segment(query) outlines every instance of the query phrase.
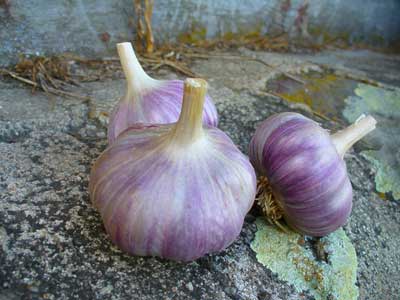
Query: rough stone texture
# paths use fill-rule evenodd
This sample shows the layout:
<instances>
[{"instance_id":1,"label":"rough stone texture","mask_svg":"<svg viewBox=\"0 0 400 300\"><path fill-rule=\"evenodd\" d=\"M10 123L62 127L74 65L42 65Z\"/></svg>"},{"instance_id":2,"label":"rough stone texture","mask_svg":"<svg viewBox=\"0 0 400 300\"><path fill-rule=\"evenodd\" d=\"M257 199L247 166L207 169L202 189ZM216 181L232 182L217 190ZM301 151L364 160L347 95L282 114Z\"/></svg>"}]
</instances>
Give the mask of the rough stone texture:
<instances>
[{"instance_id":1,"label":"rough stone texture","mask_svg":"<svg viewBox=\"0 0 400 300\"><path fill-rule=\"evenodd\" d=\"M169 41L181 38L188 41L236 33L268 33L274 34L284 31L295 37L300 33L298 20L305 20L308 15L309 32L315 42L319 43L327 39L341 38L351 42L364 42L378 46L384 46L399 40L400 22L397 13L400 8L400 3L396 0L387 0L381 3L373 0L358 0L354 1L334 0L309 1L309 7L303 16L300 10L305 0L278 0L264 1L260 0L248 2L237 0L228 1L220 0L191 1L159 0L155 1L153 17L153 30L157 42ZM68 51L88 56L107 55L115 51L114 43L134 39L134 15L133 1L129 0L116 1L98 0L53 1L41 0L34 1L14 0L1 0L0 5L0 65L14 64L20 54L32 54L39 55L59 54ZM308 34L302 38L308 39Z\"/></svg>"},{"instance_id":2,"label":"rough stone texture","mask_svg":"<svg viewBox=\"0 0 400 300\"><path fill-rule=\"evenodd\" d=\"M238 240L223 253L210 255L188 264L181 264L154 258L129 257L112 245L105 232L99 215L90 205L87 190L89 169L94 160L106 146L105 129L102 120L89 118L89 107L80 101L60 98L51 99L39 92L33 95L24 87L9 81L2 81L0 85L2 92L0 96L0 155L1 159L0 178L0 299L259 299L313 299L307 291L300 294L259 263L249 245L256 231L255 218L257 211L252 211L246 219L244 227ZM356 250L359 264L357 282L361 299L395 299L399 298L400 262L400 209L398 201L383 200L374 192L373 171L370 164L355 151L350 151L346 159L354 190L354 210L345 230ZM220 114L220 128L228 133L244 152L257 124L272 113L293 109L315 119L306 107L285 101L269 94L265 89L266 81L280 73L259 63L240 60L209 59L196 62L192 69L208 77L210 84L210 90ZM109 80L85 85L85 90L96 98L94 105L98 111L109 111L123 91L123 80ZM243 50L247 54L263 58L285 70L321 69L307 56L248 52ZM336 123L316 119L328 128L338 127ZM159 76L171 78L177 76L164 71ZM393 77L399 70L391 70ZM340 52L335 59L340 63Z\"/></svg>"},{"instance_id":3,"label":"rough stone texture","mask_svg":"<svg viewBox=\"0 0 400 300\"><path fill-rule=\"evenodd\" d=\"M71 99L66 100L62 98L54 96L46 97L40 93L32 94L31 90L4 84L1 90L0 99L0 142L7 142L11 143L23 138L33 131L51 128L54 130L73 131L83 127L88 110L87 105Z\"/></svg>"}]
</instances>

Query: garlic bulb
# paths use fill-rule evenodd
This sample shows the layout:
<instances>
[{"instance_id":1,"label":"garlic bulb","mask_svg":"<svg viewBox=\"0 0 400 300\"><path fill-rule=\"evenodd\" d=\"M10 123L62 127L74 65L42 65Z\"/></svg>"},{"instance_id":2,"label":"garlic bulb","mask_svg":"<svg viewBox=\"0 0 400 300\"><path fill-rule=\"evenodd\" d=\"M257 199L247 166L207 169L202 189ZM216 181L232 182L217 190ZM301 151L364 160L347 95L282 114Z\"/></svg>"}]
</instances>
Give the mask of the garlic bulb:
<instances>
[{"instance_id":1,"label":"garlic bulb","mask_svg":"<svg viewBox=\"0 0 400 300\"><path fill-rule=\"evenodd\" d=\"M106 229L113 242L124 251L136 255L148 255L183 261L190 261L211 252L221 251L233 242L240 232L246 214L253 204L256 190L256 181L255 172L248 159L233 143L227 135L217 128L202 124L202 113L206 90L206 81L199 79L187 79L185 83L182 110L177 123L165 125L150 125L138 124L128 129L104 151L94 164L90 177L90 196L94 206L100 211Z\"/></svg>"},{"instance_id":2,"label":"garlic bulb","mask_svg":"<svg viewBox=\"0 0 400 300\"><path fill-rule=\"evenodd\" d=\"M116 45L127 82L126 92L112 112L108 129L108 140L110 144L127 128L137 123L158 124L167 124L176 122L180 114L183 94L183 81L179 80L156 80L147 75L141 66L135 55L134 51L130 43L121 43ZM216 109L210 97L206 95L203 118L203 123L213 126L217 126L218 122L218 118Z\"/></svg>"},{"instance_id":3,"label":"garlic bulb","mask_svg":"<svg viewBox=\"0 0 400 300\"><path fill-rule=\"evenodd\" d=\"M260 174L264 175L269 185L258 188L270 189L272 194L267 193L259 199L265 211L274 222L282 214L288 225L298 232L312 236L323 236L335 230L344 224L351 212L352 204L352 189L343 158L344 154L353 144L375 128L376 121L372 116L362 116L356 123L341 131L331 136L315 122L297 113L282 113L271 116L258 127L250 144L250 160Z\"/></svg>"}]
</instances>

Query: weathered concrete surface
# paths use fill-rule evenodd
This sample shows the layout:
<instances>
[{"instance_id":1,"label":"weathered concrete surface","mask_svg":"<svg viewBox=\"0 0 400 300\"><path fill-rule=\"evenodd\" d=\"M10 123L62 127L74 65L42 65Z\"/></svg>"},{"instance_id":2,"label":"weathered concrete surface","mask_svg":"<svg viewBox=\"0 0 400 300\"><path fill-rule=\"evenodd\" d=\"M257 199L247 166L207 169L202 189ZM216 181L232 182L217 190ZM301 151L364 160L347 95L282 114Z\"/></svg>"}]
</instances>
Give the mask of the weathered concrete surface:
<instances>
[{"instance_id":1,"label":"weathered concrete surface","mask_svg":"<svg viewBox=\"0 0 400 300\"><path fill-rule=\"evenodd\" d=\"M130 257L122 253L112 245L105 233L99 214L91 207L87 192L89 167L106 145L105 132L102 120L89 118L89 107L80 101L60 98L51 99L38 91L33 97L29 90L5 79L0 85L2 92L0 96L1 115L0 154L1 159L0 180L0 299L222 299L312 299L307 290L300 295L288 284L277 279L277 276L260 264L250 246L256 231L254 210L249 214L239 239L223 253L205 257L188 264L179 264L155 258ZM381 199L374 191L373 172L370 164L355 151L350 151L346 158L354 190L354 207L352 215L344 229L355 247L359 264L357 279L361 299L395 299L399 297L400 262L400 208L398 202ZM220 128L228 133L244 152L257 124L272 113L290 110L295 110L314 118L306 107L271 96L265 88L267 81L278 74L260 63L241 60L208 59L196 62L192 69L208 77L210 90L220 114ZM123 91L123 80L115 79L86 84L84 88L91 95L96 97L95 105L98 111L109 111ZM270 63L278 65L284 70L315 70L322 69L306 56L248 52L243 50L248 55L267 58ZM338 123L316 119L328 128L338 128ZM171 78L177 76L161 70L159 76ZM392 70L394 76L399 70Z\"/></svg>"},{"instance_id":2,"label":"weathered concrete surface","mask_svg":"<svg viewBox=\"0 0 400 300\"><path fill-rule=\"evenodd\" d=\"M398 14L400 3L396 0L387 0L383 2L360 0L353 1L335 0L308 1L308 8L302 10L305 0L241 1L208 0L196 1L157 0L154 5L153 22L154 34L157 42L169 41L182 38L188 41L227 35L234 33L269 33L273 35L286 32L293 38L300 36L307 44L310 35L313 42L320 43L338 38L351 42L363 42L381 47L400 40L400 21ZM0 1L0 66L15 63L19 54L31 54L40 55L58 54L68 51L89 56L106 55L115 52L115 43L133 39L135 30L133 1L129 0L118 1L96 0L53 1L41 0L35 1L13 0ZM301 29L304 21L308 24L306 32Z\"/></svg>"},{"instance_id":3,"label":"weathered concrete surface","mask_svg":"<svg viewBox=\"0 0 400 300\"><path fill-rule=\"evenodd\" d=\"M88 109L87 105L75 100L70 99L66 101L62 98L54 96L49 97L43 97L43 94L39 93L32 94L31 90L25 88L20 88L4 84L1 89L0 100L0 141L12 143L24 138L31 132L51 128L54 130L75 130L81 128L84 124Z\"/></svg>"}]
</instances>

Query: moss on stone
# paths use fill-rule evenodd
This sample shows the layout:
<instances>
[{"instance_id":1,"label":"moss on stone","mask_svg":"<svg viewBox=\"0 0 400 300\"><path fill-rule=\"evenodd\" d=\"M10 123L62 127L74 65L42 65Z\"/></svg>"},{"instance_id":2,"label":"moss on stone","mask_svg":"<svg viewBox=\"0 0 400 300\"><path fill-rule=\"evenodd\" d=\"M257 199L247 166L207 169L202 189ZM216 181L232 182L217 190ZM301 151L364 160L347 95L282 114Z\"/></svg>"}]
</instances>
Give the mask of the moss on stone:
<instances>
[{"instance_id":1,"label":"moss on stone","mask_svg":"<svg viewBox=\"0 0 400 300\"><path fill-rule=\"evenodd\" d=\"M356 280L357 260L355 249L343 230L340 229L320 240L324 250L328 255L328 262L320 261L316 259L312 249L303 242L303 237L296 233L285 233L280 231L274 227L267 224L263 219L259 218L256 222L258 230L250 247L255 251L258 261L278 275L279 279L286 281L294 286L299 293L303 291L309 291L314 296L316 300L322 300L345 299L350 300L358 298L358 289L355 284Z\"/></svg>"}]
</instances>

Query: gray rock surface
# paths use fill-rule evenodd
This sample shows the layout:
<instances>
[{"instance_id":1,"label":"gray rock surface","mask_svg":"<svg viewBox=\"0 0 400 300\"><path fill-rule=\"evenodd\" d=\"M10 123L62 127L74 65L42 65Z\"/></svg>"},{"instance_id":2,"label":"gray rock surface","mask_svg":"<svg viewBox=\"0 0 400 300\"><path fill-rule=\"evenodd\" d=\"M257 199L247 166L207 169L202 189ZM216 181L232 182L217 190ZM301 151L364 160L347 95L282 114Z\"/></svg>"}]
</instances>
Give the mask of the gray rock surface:
<instances>
[{"instance_id":1,"label":"gray rock surface","mask_svg":"<svg viewBox=\"0 0 400 300\"><path fill-rule=\"evenodd\" d=\"M308 19L309 32L313 37L314 42L323 42L325 36L329 39L341 38L351 42L364 42L378 46L384 46L399 40L400 22L398 15L400 4L397 0L388 0L381 2L370 0L356 0L351 1L335 0L308 1L309 5L304 15L300 12L305 0L242 1L238 0L227 1L221 0L193 1L159 0L154 3L153 30L157 42L173 41L186 34L195 39L210 38L226 34L255 32L276 34L284 31L295 37L301 32L295 20ZM133 0L116 1L98 0L55 1L41 0L34 1L14 0L1 0L0 5L0 66L15 63L20 54L46 55L63 53L69 51L89 56L108 55L115 52L115 43L133 39L135 28Z\"/></svg>"},{"instance_id":2,"label":"gray rock surface","mask_svg":"<svg viewBox=\"0 0 400 300\"><path fill-rule=\"evenodd\" d=\"M250 246L256 230L254 222L257 211L253 211L247 216L243 230L235 243L222 253L208 256L191 263L176 263L156 258L133 257L126 255L113 246L105 233L99 214L91 207L87 189L90 166L106 146L105 127L101 120L89 118L89 105L77 100L58 98L51 99L39 91L32 95L30 90L13 82L4 80L1 84L0 105L0 296L0 300L17 299L261 299L312 299L306 291L299 296L290 285L277 279L276 275L258 263ZM353 150L345 157L354 189L354 210L345 230L356 248L359 264L357 284L360 290L360 299L399 299L400 262L400 208L398 202L383 200L374 192L373 171L369 163ZM295 110L315 119L306 108L267 94L265 87L266 82L278 73L257 62L212 59L195 62L193 71L209 77L210 90L220 114L220 128L228 133L244 152L257 124L272 113L290 110ZM93 105L100 111L109 111L123 91L123 80L117 79L85 84L84 89L96 99ZM265 53L250 53L244 50L249 55L267 58L269 62L280 66L281 70L303 70L320 68L310 57L299 55L285 55ZM336 128L338 124L316 118L327 128ZM161 70L159 76L171 78L177 76ZM399 70L392 70L390 76L399 75ZM329 55L322 53L315 57Z\"/></svg>"}]
</instances>

